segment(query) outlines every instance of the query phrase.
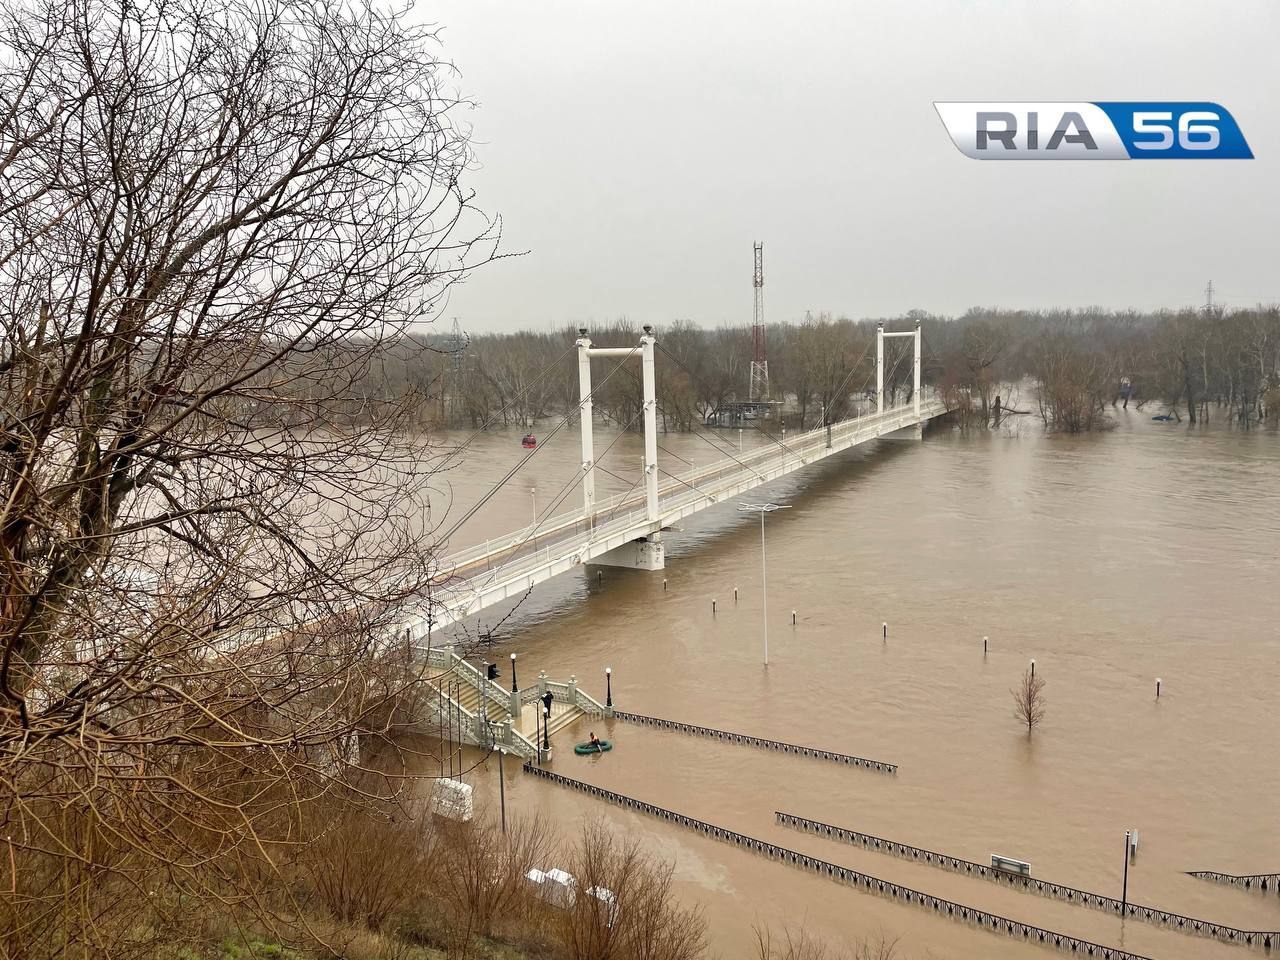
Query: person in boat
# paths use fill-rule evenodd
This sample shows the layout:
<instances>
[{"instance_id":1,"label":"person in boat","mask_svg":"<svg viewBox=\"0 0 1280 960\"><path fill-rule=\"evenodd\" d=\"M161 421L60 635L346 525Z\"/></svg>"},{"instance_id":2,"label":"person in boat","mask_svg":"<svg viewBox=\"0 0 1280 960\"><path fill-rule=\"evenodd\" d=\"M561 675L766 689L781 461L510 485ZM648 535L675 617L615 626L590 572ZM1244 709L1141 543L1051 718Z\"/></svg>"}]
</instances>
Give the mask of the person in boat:
<instances>
[{"instance_id":1,"label":"person in boat","mask_svg":"<svg viewBox=\"0 0 1280 960\"><path fill-rule=\"evenodd\" d=\"M591 747L598 751L601 750L601 742L597 737L593 731L590 731L589 743Z\"/></svg>"}]
</instances>

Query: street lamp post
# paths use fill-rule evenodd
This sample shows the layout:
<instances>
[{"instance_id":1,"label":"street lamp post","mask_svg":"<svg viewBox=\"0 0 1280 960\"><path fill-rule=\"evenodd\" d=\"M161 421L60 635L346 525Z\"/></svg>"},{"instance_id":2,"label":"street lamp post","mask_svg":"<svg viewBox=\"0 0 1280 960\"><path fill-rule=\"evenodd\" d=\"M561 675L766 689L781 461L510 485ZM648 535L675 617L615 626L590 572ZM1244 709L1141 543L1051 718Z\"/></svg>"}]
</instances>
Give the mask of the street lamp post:
<instances>
[{"instance_id":1,"label":"street lamp post","mask_svg":"<svg viewBox=\"0 0 1280 960\"><path fill-rule=\"evenodd\" d=\"M550 750L549 737L549 730L550 708L549 706L544 705L543 732L543 750Z\"/></svg>"},{"instance_id":2,"label":"street lamp post","mask_svg":"<svg viewBox=\"0 0 1280 960\"><path fill-rule=\"evenodd\" d=\"M518 691L516 671L516 663L517 655L513 652L510 656L512 679L512 685L511 689L512 693L517 693Z\"/></svg>"},{"instance_id":3,"label":"street lamp post","mask_svg":"<svg viewBox=\"0 0 1280 960\"><path fill-rule=\"evenodd\" d=\"M606 677L606 707L612 707L611 686L611 668L606 667L605 671Z\"/></svg>"},{"instance_id":4,"label":"street lamp post","mask_svg":"<svg viewBox=\"0 0 1280 960\"><path fill-rule=\"evenodd\" d=\"M758 511L760 516L761 530L762 591L764 666L768 667L768 626L767 603L767 579L765 541L765 514L782 509L788 509L790 505L778 505L771 502L761 504L744 504L739 507L740 512L749 512Z\"/></svg>"},{"instance_id":5,"label":"street lamp post","mask_svg":"<svg viewBox=\"0 0 1280 960\"><path fill-rule=\"evenodd\" d=\"M1122 906L1121 917L1124 918L1127 911L1127 886L1128 870L1130 855L1130 831L1126 831L1124 840L1125 844L1125 853L1123 873L1122 902Z\"/></svg>"}]
</instances>

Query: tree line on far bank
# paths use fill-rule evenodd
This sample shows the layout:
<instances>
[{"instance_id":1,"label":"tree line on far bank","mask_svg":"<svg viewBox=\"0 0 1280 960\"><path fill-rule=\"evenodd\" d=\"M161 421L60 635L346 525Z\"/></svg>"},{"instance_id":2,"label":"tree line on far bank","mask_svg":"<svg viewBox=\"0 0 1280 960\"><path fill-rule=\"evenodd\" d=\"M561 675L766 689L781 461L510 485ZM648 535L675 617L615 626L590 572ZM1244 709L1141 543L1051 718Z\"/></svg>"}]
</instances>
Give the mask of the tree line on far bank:
<instances>
[{"instance_id":1,"label":"tree line on far bank","mask_svg":"<svg viewBox=\"0 0 1280 960\"><path fill-rule=\"evenodd\" d=\"M1247 426L1276 421L1280 403L1280 307L1142 312L1094 309L1037 311L973 308L955 319L916 311L882 319L887 330L910 330L918 320L923 330L923 382L938 389L967 425L1000 418L995 401L1002 384L1030 379L1035 387L1033 412L1053 431L1078 432L1106 428L1112 404L1157 404L1172 417L1197 423L1212 419ZM418 424L468 428L525 426L572 410L578 402L577 329L487 334L461 340L416 335L360 378L349 402L356 408L372 399L416 398ZM794 323L773 323L767 330L771 398L784 401L787 426L804 430L866 411L874 391L875 319L854 320L821 312ZM656 326L659 427L671 431L695 429L723 404L746 399L753 347L750 325L704 328L684 319ZM638 362L595 361L593 402L596 416L623 427L637 426L641 411ZM886 404L908 401L912 390L911 339L885 340ZM624 319L593 325L589 335L596 345L634 346L642 334L639 324Z\"/></svg>"}]
</instances>

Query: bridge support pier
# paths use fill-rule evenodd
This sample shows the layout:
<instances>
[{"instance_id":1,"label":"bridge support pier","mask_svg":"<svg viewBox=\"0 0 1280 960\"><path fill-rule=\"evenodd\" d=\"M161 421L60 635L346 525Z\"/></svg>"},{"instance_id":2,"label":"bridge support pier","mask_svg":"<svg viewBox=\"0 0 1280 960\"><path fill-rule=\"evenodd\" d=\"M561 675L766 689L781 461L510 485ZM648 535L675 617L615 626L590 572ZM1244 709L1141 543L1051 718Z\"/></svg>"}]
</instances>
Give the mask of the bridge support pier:
<instances>
[{"instance_id":1,"label":"bridge support pier","mask_svg":"<svg viewBox=\"0 0 1280 960\"><path fill-rule=\"evenodd\" d=\"M632 541L596 557L590 562L602 565L653 571L665 569L665 548L660 534L655 534L648 537Z\"/></svg>"}]
</instances>

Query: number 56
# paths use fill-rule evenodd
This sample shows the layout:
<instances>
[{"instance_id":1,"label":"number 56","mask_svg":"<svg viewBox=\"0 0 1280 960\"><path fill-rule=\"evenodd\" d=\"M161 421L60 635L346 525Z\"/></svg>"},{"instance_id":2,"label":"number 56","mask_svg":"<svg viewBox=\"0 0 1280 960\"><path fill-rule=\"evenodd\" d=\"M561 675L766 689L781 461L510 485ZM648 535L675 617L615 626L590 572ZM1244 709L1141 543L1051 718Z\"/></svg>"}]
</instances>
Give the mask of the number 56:
<instances>
[{"instance_id":1,"label":"number 56","mask_svg":"<svg viewBox=\"0 0 1280 960\"><path fill-rule=\"evenodd\" d=\"M1220 134L1218 128L1212 124L1220 119L1217 113L1209 111L1189 111L1179 115L1177 123L1177 143L1182 149L1195 151L1216 149L1220 142ZM1133 131L1137 134L1153 134L1159 136L1158 140L1134 141L1134 147L1144 150L1167 150L1174 144L1174 131L1167 123L1173 119L1173 113L1166 111L1148 111L1133 113Z\"/></svg>"}]
</instances>

